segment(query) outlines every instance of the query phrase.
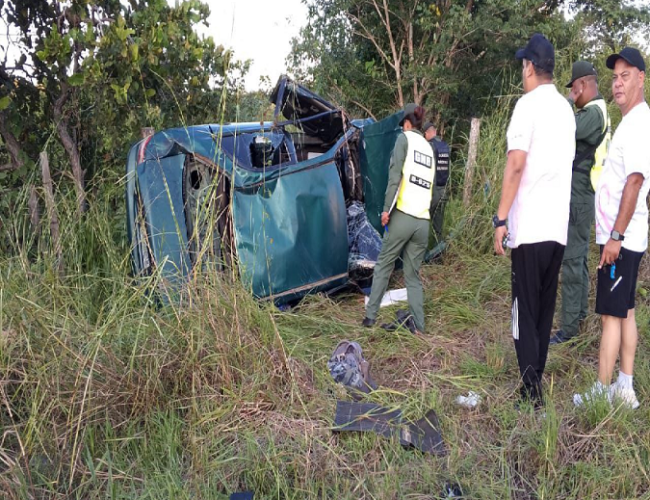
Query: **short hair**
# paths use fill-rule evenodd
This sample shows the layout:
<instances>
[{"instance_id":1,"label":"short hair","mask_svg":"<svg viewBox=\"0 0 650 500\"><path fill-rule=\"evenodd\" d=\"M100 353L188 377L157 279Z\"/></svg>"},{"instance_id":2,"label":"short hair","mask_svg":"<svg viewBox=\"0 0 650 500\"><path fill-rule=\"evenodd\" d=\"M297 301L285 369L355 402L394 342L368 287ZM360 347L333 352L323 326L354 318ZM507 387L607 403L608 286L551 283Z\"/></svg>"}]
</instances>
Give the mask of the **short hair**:
<instances>
[{"instance_id":1,"label":"short hair","mask_svg":"<svg viewBox=\"0 0 650 500\"><path fill-rule=\"evenodd\" d=\"M551 80L553 79L553 72L549 72L548 70L541 68L531 61L528 62L533 65L534 69L534 71L537 77L546 79Z\"/></svg>"},{"instance_id":2,"label":"short hair","mask_svg":"<svg viewBox=\"0 0 650 500\"><path fill-rule=\"evenodd\" d=\"M539 67L531 60L524 58L522 62L523 62L524 66L532 65L534 72L537 77L552 80L553 76L553 73Z\"/></svg>"},{"instance_id":3,"label":"short hair","mask_svg":"<svg viewBox=\"0 0 650 500\"><path fill-rule=\"evenodd\" d=\"M416 106L414 112L407 114L404 118L404 120L408 120L415 129L421 129L423 122L425 114L425 109L421 106Z\"/></svg>"}]
</instances>

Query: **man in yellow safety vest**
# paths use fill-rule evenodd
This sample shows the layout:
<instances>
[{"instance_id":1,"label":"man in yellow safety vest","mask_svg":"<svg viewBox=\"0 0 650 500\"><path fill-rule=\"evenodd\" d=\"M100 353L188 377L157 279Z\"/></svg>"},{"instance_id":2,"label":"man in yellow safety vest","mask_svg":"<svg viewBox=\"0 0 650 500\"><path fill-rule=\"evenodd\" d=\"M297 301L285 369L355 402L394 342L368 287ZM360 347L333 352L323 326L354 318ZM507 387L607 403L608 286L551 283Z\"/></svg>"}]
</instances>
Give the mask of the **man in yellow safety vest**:
<instances>
[{"instance_id":1,"label":"man in yellow safety vest","mask_svg":"<svg viewBox=\"0 0 650 500\"><path fill-rule=\"evenodd\" d=\"M420 131L426 110L414 104L407 104L404 109L404 116L400 124L404 129L397 139L390 161L389 175L381 221L385 229L381 251L373 275L373 284L362 326L370 327L375 324L381 301L386 289L396 261L402 253L407 292L410 311L410 317L403 318L399 321L414 333L423 333L425 327L422 286L419 272L429 240L430 211L436 166L432 148Z\"/></svg>"}]
</instances>

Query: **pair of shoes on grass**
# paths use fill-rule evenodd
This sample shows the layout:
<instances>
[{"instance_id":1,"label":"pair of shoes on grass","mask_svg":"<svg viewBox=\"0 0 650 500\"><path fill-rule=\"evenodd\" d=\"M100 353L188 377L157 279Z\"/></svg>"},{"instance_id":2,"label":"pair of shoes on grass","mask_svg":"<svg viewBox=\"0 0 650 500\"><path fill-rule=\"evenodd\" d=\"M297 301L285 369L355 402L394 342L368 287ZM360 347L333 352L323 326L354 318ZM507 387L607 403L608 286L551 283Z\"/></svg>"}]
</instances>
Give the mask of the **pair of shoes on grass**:
<instances>
[{"instance_id":1,"label":"pair of shoes on grass","mask_svg":"<svg viewBox=\"0 0 650 500\"><path fill-rule=\"evenodd\" d=\"M401 328L405 328L413 334L420 334L416 327L415 321L409 311L405 310L398 310L396 313L396 320L390 323L382 324L382 328L388 331L395 331Z\"/></svg>"},{"instance_id":2,"label":"pair of shoes on grass","mask_svg":"<svg viewBox=\"0 0 650 500\"><path fill-rule=\"evenodd\" d=\"M581 394L574 394L573 399L574 404L579 407L588 404L594 403L598 401L605 401L610 404L620 404L630 409L637 409L640 405L633 388L631 387L625 387L616 382L607 387L598 380L589 390Z\"/></svg>"}]
</instances>

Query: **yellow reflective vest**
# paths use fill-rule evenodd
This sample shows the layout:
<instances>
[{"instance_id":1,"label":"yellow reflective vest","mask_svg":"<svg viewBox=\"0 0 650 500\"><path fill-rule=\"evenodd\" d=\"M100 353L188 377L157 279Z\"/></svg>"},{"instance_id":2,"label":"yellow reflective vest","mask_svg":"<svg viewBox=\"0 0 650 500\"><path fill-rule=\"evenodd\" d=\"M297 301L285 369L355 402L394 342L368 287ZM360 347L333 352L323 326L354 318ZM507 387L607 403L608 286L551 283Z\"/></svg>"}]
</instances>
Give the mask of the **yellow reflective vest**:
<instances>
[{"instance_id":1,"label":"yellow reflective vest","mask_svg":"<svg viewBox=\"0 0 650 500\"><path fill-rule=\"evenodd\" d=\"M435 175L435 162L433 150L428 141L421 135L412 131L403 132L407 138L408 148L406 158L402 170L402 179L397 193L396 208L402 212L421 219L430 219L430 208Z\"/></svg>"},{"instance_id":2,"label":"yellow reflective vest","mask_svg":"<svg viewBox=\"0 0 650 500\"><path fill-rule=\"evenodd\" d=\"M612 136L611 127L611 122L604 99L597 99L586 104L585 107L592 106L598 106L602 112L603 118L603 131L605 134L601 142L598 146L595 152L595 160L590 172L590 179L592 186L595 191L604 166Z\"/></svg>"}]
</instances>

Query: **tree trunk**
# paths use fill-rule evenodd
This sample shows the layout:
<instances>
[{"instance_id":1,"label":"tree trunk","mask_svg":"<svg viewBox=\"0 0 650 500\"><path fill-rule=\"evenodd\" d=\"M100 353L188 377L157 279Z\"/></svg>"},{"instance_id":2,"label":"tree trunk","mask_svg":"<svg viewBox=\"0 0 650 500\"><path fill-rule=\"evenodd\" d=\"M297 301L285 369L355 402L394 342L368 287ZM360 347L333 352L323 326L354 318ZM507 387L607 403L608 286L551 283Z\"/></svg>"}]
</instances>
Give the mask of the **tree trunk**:
<instances>
[{"instance_id":1,"label":"tree trunk","mask_svg":"<svg viewBox=\"0 0 650 500\"><path fill-rule=\"evenodd\" d=\"M463 202L464 206L468 207L471 201L473 177L475 168L479 144L480 124L480 119L475 117L471 121L470 135L469 142L468 158L465 173L464 183Z\"/></svg>"},{"instance_id":2,"label":"tree trunk","mask_svg":"<svg viewBox=\"0 0 650 500\"><path fill-rule=\"evenodd\" d=\"M56 210L53 192L53 186L49 166L48 153L44 151L40 153L40 159L43 183L44 187L46 208L50 224L50 230L55 258L55 266L60 275L63 271L62 248L61 249L59 230L59 222Z\"/></svg>"},{"instance_id":3,"label":"tree trunk","mask_svg":"<svg viewBox=\"0 0 650 500\"><path fill-rule=\"evenodd\" d=\"M77 204L79 213L85 212L87 208L86 202L84 173L81 167L80 157L77 144L72 138L68 129L68 122L63 112L63 108L70 94L70 89L67 84L61 83L61 94L54 104L54 117L56 121L56 129L62 144L70 160L71 164L77 199Z\"/></svg>"},{"instance_id":4,"label":"tree trunk","mask_svg":"<svg viewBox=\"0 0 650 500\"><path fill-rule=\"evenodd\" d=\"M12 132L9 129L7 125L7 117L5 112L0 112L0 134L9 153L11 160L9 164L0 166L0 172L16 170L24 165L24 163L21 158L21 149L19 144Z\"/></svg>"}]
</instances>

